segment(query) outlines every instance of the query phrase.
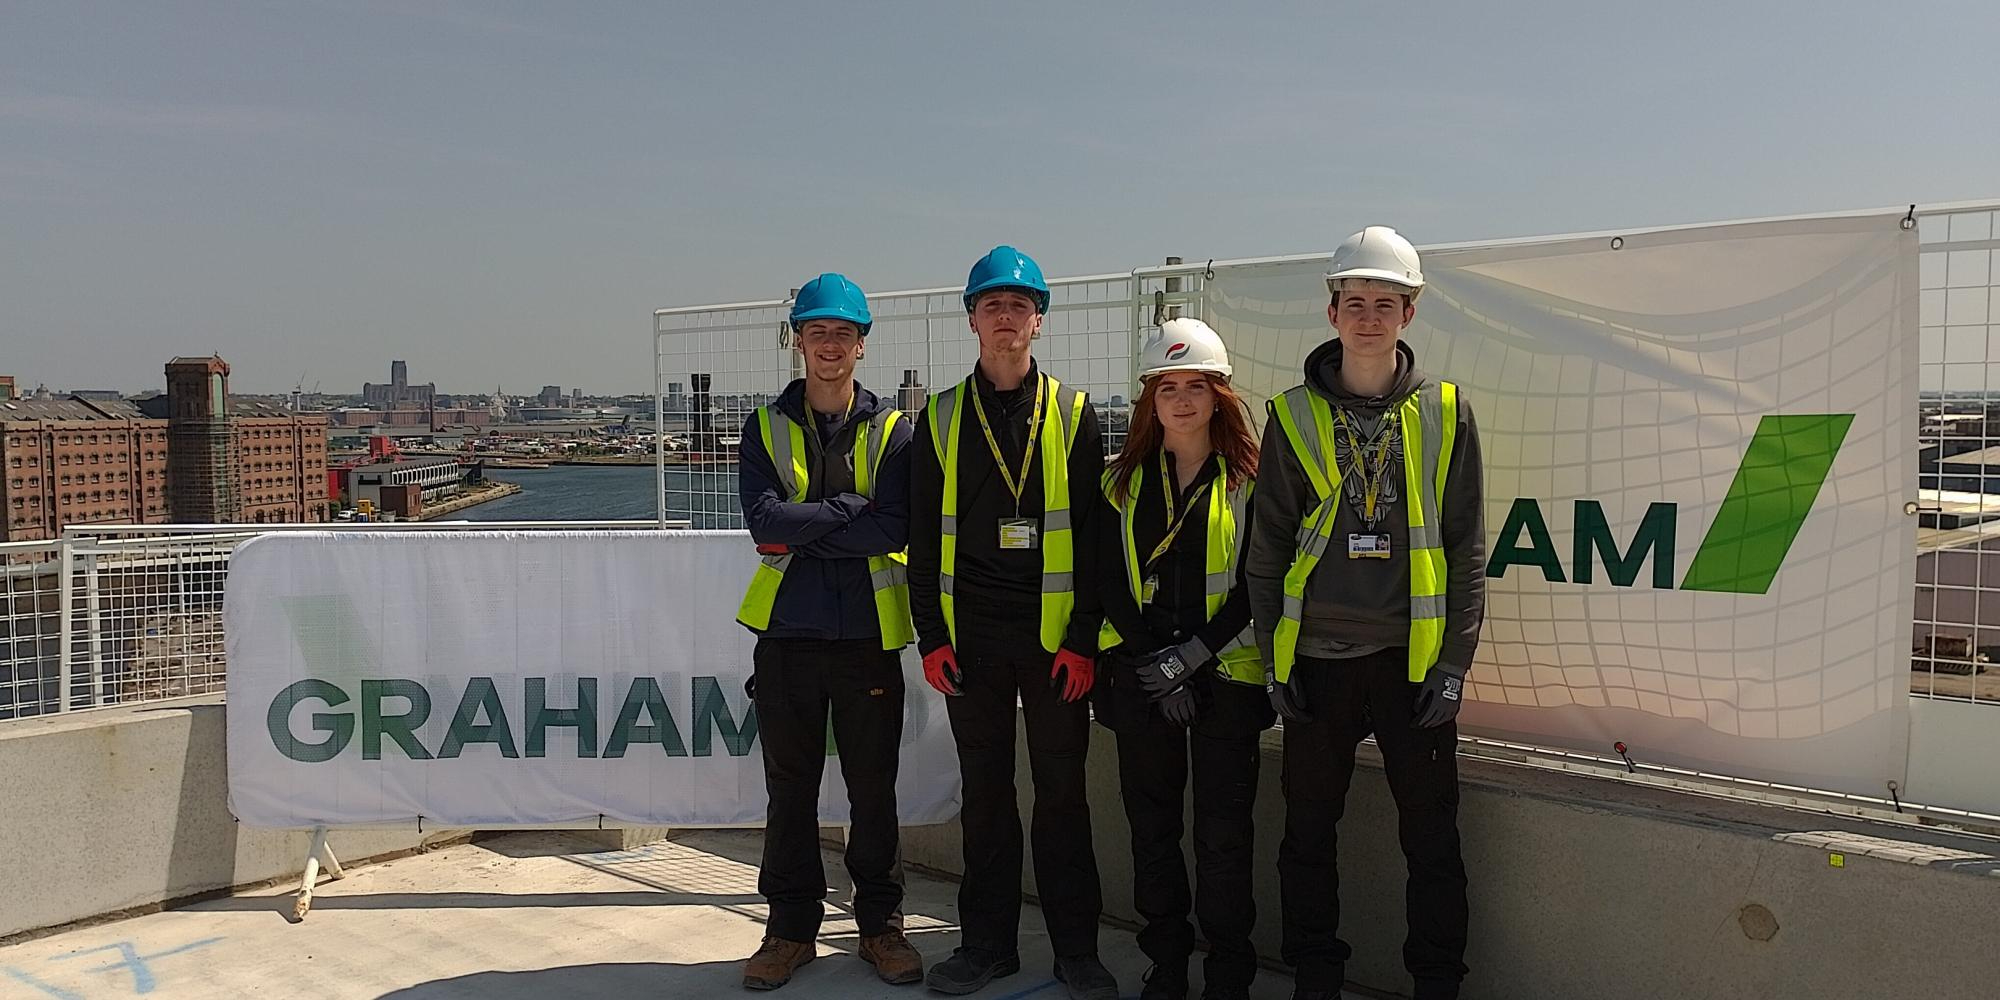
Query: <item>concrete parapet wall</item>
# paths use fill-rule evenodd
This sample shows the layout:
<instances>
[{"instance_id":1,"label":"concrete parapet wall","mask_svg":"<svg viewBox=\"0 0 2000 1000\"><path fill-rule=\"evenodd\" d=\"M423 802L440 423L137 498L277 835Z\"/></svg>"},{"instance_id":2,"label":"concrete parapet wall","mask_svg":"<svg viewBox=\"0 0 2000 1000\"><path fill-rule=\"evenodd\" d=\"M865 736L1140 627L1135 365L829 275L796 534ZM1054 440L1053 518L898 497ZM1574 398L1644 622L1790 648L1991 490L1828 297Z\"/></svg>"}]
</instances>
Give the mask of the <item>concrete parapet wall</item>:
<instances>
[{"instance_id":1,"label":"concrete parapet wall","mask_svg":"<svg viewBox=\"0 0 2000 1000\"><path fill-rule=\"evenodd\" d=\"M1472 928L1466 1000L1637 1000L1932 997L1970 1000L2000 996L2000 843L1944 831L1855 821L1596 778L1463 759L1462 835L1471 884ZM1378 760L1365 747L1341 828L1343 935L1356 950L1347 970L1352 984L1406 996L1410 985L1401 965L1404 866L1396 838L1396 814ZM1114 736L1093 726L1090 784L1094 836L1109 916L1134 922L1129 834L1117 788ZM1257 800L1258 948L1268 962L1279 954L1277 855L1283 820L1278 733L1268 733ZM952 874L962 870L956 823L905 830L904 855L913 863ZM1017 774L1024 824L1033 809L1022 733Z\"/></svg>"},{"instance_id":2,"label":"concrete parapet wall","mask_svg":"<svg viewBox=\"0 0 2000 1000\"><path fill-rule=\"evenodd\" d=\"M0 723L0 937L301 872L311 836L307 833L241 827L228 812L222 696L218 694L126 708L115 708ZM409 850L463 833L349 830L336 832L331 843L343 862Z\"/></svg>"},{"instance_id":3,"label":"concrete parapet wall","mask_svg":"<svg viewBox=\"0 0 2000 1000\"><path fill-rule=\"evenodd\" d=\"M1599 998L1982 998L2000 978L2000 844L1946 831L1861 822L1601 779L1466 760L1462 823L1474 908L1467 1000ZM219 695L0 724L0 937L259 881L296 876L307 849L307 834L243 828L227 813L223 715ZM1403 864L1395 839L1395 813L1377 763L1365 748L1342 828L1343 929L1356 953L1348 972L1354 984L1390 993L1408 991L1400 960ZM1107 915L1132 921L1129 836L1118 793L1113 736L1094 728L1089 781ZM1275 959L1279 932L1276 852L1283 816L1276 733L1267 740L1257 804L1259 951ZM408 850L455 834L356 830L337 830L332 842L344 861ZM913 863L951 874L961 870L957 825L906 829L903 854ZM1018 771L1024 824L1033 809L1024 752ZM660 836L656 831L616 833L620 843Z\"/></svg>"}]
</instances>

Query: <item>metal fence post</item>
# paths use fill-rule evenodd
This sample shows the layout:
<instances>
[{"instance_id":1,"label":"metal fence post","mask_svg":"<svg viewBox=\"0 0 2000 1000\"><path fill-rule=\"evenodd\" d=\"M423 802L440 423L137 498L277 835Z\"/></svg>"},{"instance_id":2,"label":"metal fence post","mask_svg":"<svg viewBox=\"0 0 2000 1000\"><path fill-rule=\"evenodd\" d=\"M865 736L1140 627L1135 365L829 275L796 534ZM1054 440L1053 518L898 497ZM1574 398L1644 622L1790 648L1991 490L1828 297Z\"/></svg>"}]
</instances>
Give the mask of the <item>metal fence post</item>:
<instances>
[{"instance_id":1,"label":"metal fence post","mask_svg":"<svg viewBox=\"0 0 2000 1000\"><path fill-rule=\"evenodd\" d=\"M72 591L74 567L73 540L64 536L58 543L58 594L59 634L58 666L59 672L57 713L69 711L71 707L71 667L73 656L73 600Z\"/></svg>"},{"instance_id":2,"label":"metal fence post","mask_svg":"<svg viewBox=\"0 0 2000 1000\"><path fill-rule=\"evenodd\" d=\"M104 624L100 617L101 613L100 589L97 568L97 554L93 543L91 550L82 561L85 590L85 612L88 621L89 665L89 688L87 708L109 703L104 697L103 682L103 638Z\"/></svg>"}]
</instances>

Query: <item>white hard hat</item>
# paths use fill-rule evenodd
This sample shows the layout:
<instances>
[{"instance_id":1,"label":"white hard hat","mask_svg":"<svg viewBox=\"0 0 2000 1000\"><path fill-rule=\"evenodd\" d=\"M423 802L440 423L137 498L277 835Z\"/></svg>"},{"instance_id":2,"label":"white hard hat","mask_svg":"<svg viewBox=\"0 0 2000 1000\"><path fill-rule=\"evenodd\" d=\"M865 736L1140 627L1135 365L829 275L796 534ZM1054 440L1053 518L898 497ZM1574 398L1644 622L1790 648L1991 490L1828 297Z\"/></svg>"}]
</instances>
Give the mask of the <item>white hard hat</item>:
<instances>
[{"instance_id":1,"label":"white hard hat","mask_svg":"<svg viewBox=\"0 0 2000 1000\"><path fill-rule=\"evenodd\" d=\"M1330 271L1325 275L1329 291L1337 294L1344 279L1361 279L1382 281L1408 289L1413 300L1425 286L1419 256L1412 244L1392 228L1384 226L1370 226L1347 238L1333 254Z\"/></svg>"},{"instance_id":2,"label":"white hard hat","mask_svg":"<svg viewBox=\"0 0 2000 1000\"><path fill-rule=\"evenodd\" d=\"M1145 336L1138 354L1138 374L1142 380L1170 372L1183 371L1214 373L1226 378L1232 375L1226 349L1219 334L1201 320L1190 318L1173 318Z\"/></svg>"}]
</instances>

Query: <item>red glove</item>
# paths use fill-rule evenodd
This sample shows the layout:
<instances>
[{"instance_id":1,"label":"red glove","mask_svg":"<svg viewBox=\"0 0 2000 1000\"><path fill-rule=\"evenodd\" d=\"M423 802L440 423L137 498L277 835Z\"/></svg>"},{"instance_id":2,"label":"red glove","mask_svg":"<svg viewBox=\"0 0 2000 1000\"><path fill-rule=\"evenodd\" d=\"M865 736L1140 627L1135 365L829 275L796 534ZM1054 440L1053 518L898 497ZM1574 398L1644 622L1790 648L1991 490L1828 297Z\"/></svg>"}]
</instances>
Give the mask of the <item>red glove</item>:
<instances>
[{"instance_id":1,"label":"red glove","mask_svg":"<svg viewBox=\"0 0 2000 1000\"><path fill-rule=\"evenodd\" d=\"M1050 686L1055 687L1060 683L1062 701L1074 702L1088 694L1094 684L1095 660L1081 655L1063 647L1056 654L1050 676Z\"/></svg>"},{"instance_id":2,"label":"red glove","mask_svg":"<svg viewBox=\"0 0 2000 1000\"><path fill-rule=\"evenodd\" d=\"M923 669L926 681L935 689L947 696L959 696L963 694L963 678L952 646L944 644L923 656Z\"/></svg>"},{"instance_id":3,"label":"red glove","mask_svg":"<svg viewBox=\"0 0 2000 1000\"><path fill-rule=\"evenodd\" d=\"M780 543L765 543L756 545L756 550L759 555L780 555L789 553L788 546Z\"/></svg>"}]
</instances>

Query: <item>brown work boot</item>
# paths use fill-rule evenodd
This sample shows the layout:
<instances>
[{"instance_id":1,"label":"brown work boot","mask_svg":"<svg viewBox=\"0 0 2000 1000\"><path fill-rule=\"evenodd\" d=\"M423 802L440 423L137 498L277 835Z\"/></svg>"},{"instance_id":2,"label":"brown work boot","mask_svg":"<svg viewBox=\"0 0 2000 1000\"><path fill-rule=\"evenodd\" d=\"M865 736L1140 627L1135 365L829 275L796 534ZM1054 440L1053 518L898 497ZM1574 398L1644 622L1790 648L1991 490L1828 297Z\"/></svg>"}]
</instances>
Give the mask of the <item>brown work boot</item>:
<instances>
[{"instance_id":1,"label":"brown work boot","mask_svg":"<svg viewBox=\"0 0 2000 1000\"><path fill-rule=\"evenodd\" d=\"M917 982L923 975L921 955L907 939L902 930L893 927L880 934L861 938L858 956L873 965L881 979L886 983L899 985Z\"/></svg>"},{"instance_id":2,"label":"brown work boot","mask_svg":"<svg viewBox=\"0 0 2000 1000\"><path fill-rule=\"evenodd\" d=\"M765 937L760 948L747 962L744 969L743 986L755 990L772 990L784 986L796 971L816 957L815 945L811 942L795 942L773 937Z\"/></svg>"}]
</instances>

